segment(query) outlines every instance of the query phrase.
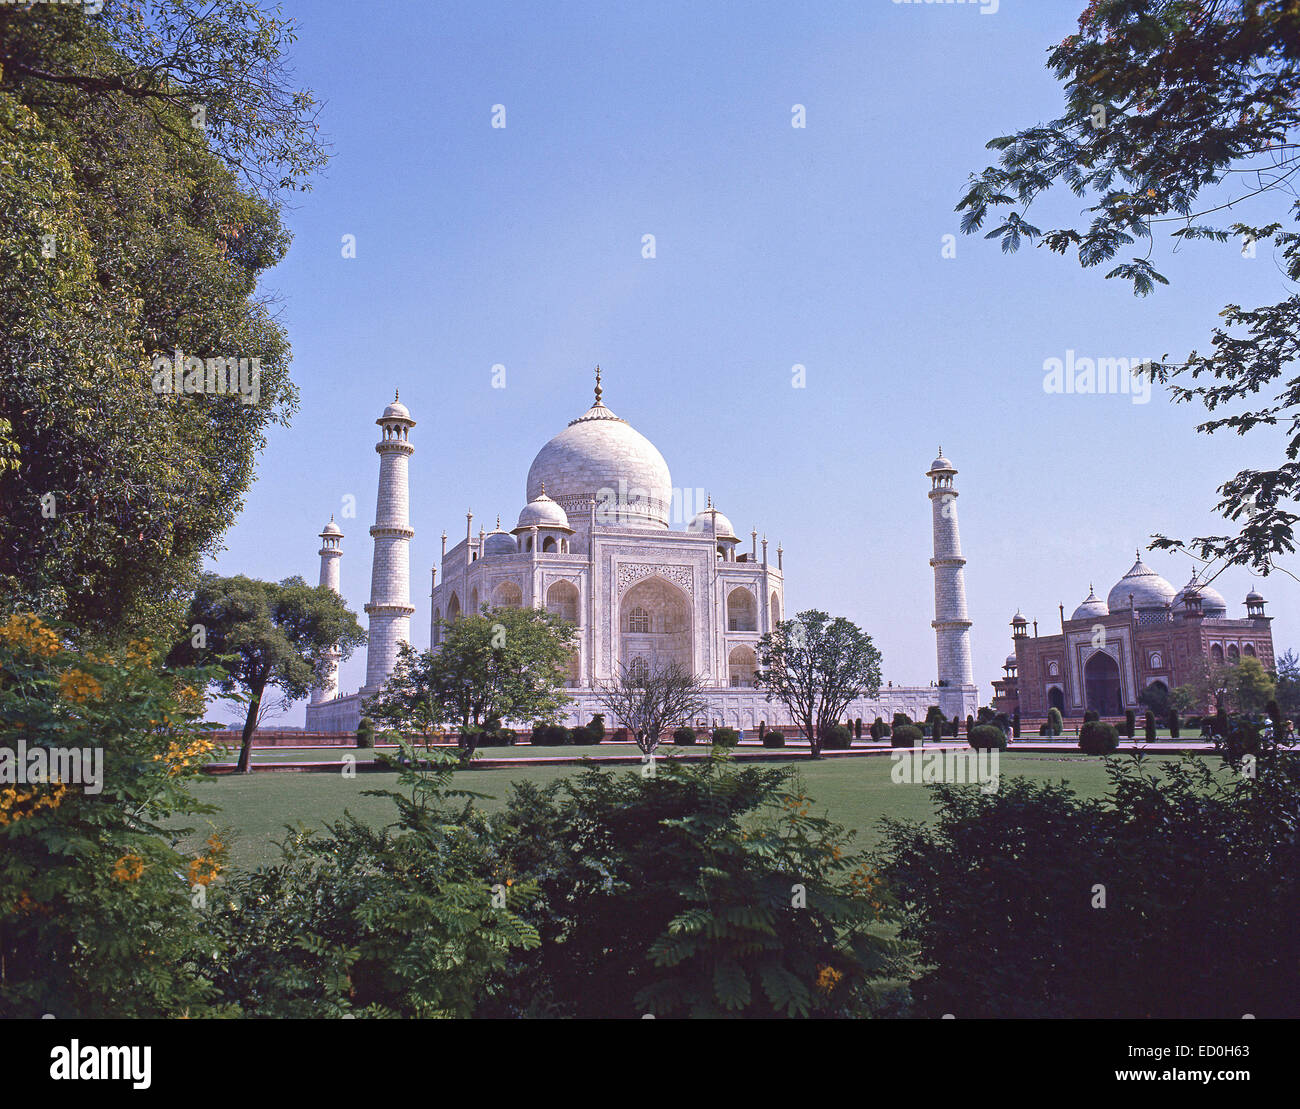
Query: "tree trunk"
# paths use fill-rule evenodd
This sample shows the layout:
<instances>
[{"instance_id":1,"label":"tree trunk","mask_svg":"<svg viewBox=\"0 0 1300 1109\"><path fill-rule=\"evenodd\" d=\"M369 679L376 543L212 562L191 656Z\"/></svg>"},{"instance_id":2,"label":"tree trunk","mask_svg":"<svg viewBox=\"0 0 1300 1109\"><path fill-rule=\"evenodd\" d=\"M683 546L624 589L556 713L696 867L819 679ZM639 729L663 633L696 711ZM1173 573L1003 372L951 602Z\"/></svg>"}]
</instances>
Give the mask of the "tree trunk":
<instances>
[{"instance_id":1,"label":"tree trunk","mask_svg":"<svg viewBox=\"0 0 1300 1109\"><path fill-rule=\"evenodd\" d=\"M251 748L253 736L256 729L257 719L265 686L264 682L252 693L241 739L241 748L235 772L242 773L251 773Z\"/></svg>"}]
</instances>

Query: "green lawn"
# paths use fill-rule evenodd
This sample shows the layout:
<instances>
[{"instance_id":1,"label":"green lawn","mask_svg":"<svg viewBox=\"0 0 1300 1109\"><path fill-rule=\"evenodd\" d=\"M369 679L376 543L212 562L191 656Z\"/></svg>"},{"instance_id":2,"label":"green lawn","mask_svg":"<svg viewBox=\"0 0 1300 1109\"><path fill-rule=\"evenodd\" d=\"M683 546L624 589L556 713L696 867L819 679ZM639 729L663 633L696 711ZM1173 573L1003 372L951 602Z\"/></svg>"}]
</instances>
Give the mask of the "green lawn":
<instances>
[{"instance_id":1,"label":"green lawn","mask_svg":"<svg viewBox=\"0 0 1300 1109\"><path fill-rule=\"evenodd\" d=\"M388 799L365 796L365 791L395 787L396 774L388 771L366 771L351 777L329 772L277 773L214 777L200 781L195 788L197 798L219 806L222 811L187 822L195 826L198 834L185 842L190 847L215 828L232 832L231 862L239 868L275 862L279 854L274 842L282 837L285 825L305 824L316 828L341 817L346 810L369 823L380 826L393 818L393 804ZM928 791L921 785L898 785L891 781L892 760L886 757L797 761L804 789L819 810L859 832L862 843L871 844L879 839L877 824L881 816L928 819L934 816ZM1085 797L1104 794L1107 783L1101 759L1064 753L1004 755L1000 764L1002 776L1021 776L1040 781L1068 781ZM490 810L502 806L512 781L548 783L581 769L568 765L471 770L456 774L456 785L489 795L482 805ZM615 768L616 773L639 773L638 766ZM610 753L614 745L601 745L600 751ZM582 749L558 748L557 753ZM1173 756L1154 756L1156 762Z\"/></svg>"}]
</instances>

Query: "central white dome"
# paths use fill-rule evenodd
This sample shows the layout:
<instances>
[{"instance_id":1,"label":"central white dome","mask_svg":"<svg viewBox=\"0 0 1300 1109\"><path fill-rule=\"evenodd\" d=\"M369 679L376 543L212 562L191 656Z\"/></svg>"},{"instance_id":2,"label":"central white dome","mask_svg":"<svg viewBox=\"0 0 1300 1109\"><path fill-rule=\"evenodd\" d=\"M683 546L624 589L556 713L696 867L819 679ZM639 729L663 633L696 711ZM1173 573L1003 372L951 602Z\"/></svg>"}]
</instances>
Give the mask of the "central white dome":
<instances>
[{"instance_id":1,"label":"central white dome","mask_svg":"<svg viewBox=\"0 0 1300 1109\"><path fill-rule=\"evenodd\" d=\"M602 404L598 384L595 403L586 413L574 420L539 451L531 465L527 479L526 498L530 503L539 497L544 483L546 494L569 512L588 501L597 501L596 523L624 527L668 528L672 485L668 466L656 446Z\"/></svg>"}]
</instances>

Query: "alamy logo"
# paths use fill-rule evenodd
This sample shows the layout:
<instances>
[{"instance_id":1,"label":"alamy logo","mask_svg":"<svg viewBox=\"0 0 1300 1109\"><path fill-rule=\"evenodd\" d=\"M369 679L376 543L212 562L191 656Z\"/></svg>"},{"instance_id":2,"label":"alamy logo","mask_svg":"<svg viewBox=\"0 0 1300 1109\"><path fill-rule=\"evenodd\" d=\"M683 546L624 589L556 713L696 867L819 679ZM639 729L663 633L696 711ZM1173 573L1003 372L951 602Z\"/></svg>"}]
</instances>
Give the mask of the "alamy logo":
<instances>
[{"instance_id":1,"label":"alamy logo","mask_svg":"<svg viewBox=\"0 0 1300 1109\"><path fill-rule=\"evenodd\" d=\"M243 404L250 405L258 403L260 396L260 358L213 357L205 360L194 355L186 356L177 348L172 359L159 355L153 359L152 389L157 395L172 394L239 395Z\"/></svg>"},{"instance_id":2,"label":"alamy logo","mask_svg":"<svg viewBox=\"0 0 1300 1109\"><path fill-rule=\"evenodd\" d=\"M76 748L29 746L26 740L18 739L16 748L0 747L0 784L21 785L60 783L67 785L81 785L85 793L93 795L100 793L103 787L103 748Z\"/></svg>"},{"instance_id":3,"label":"alamy logo","mask_svg":"<svg viewBox=\"0 0 1300 1109\"><path fill-rule=\"evenodd\" d=\"M999 786L999 749L941 749L925 750L913 748L892 752L891 780L896 784L979 784L981 791L987 794L997 793Z\"/></svg>"},{"instance_id":4,"label":"alamy logo","mask_svg":"<svg viewBox=\"0 0 1300 1109\"><path fill-rule=\"evenodd\" d=\"M52 1080L130 1080L134 1089L148 1089L151 1084L151 1046L82 1046L76 1038L67 1046L57 1046L51 1050L50 1076Z\"/></svg>"},{"instance_id":5,"label":"alamy logo","mask_svg":"<svg viewBox=\"0 0 1300 1109\"><path fill-rule=\"evenodd\" d=\"M1151 398L1152 379L1150 375L1152 360L1121 357L1093 358L1077 357L1073 349L1067 349L1065 359L1050 357L1043 362L1043 389L1046 394L1111 395L1130 395L1132 404L1147 404Z\"/></svg>"}]
</instances>

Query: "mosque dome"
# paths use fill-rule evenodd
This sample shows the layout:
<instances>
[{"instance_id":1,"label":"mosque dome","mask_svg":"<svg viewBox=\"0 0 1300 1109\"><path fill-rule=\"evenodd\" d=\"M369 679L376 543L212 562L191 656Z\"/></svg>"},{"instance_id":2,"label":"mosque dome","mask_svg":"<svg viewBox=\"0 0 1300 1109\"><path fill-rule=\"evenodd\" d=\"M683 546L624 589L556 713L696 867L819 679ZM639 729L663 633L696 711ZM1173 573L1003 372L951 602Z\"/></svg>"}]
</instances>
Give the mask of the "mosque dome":
<instances>
[{"instance_id":1,"label":"mosque dome","mask_svg":"<svg viewBox=\"0 0 1300 1109\"><path fill-rule=\"evenodd\" d=\"M332 516L331 519L324 527L320 533L322 537L327 536L341 536L344 534L335 522Z\"/></svg>"},{"instance_id":2,"label":"mosque dome","mask_svg":"<svg viewBox=\"0 0 1300 1109\"><path fill-rule=\"evenodd\" d=\"M1206 615L1226 616L1228 609L1227 602L1219 592L1207 584L1198 583L1197 574L1193 573L1191 579L1173 598L1172 606L1175 613L1181 613L1184 609L1184 600L1189 593L1195 592L1201 597L1201 611Z\"/></svg>"},{"instance_id":3,"label":"mosque dome","mask_svg":"<svg viewBox=\"0 0 1300 1109\"><path fill-rule=\"evenodd\" d=\"M537 495L521 510L516 527L516 532L534 527L560 529L572 532L565 510L546 493L544 481Z\"/></svg>"},{"instance_id":4,"label":"mosque dome","mask_svg":"<svg viewBox=\"0 0 1300 1109\"><path fill-rule=\"evenodd\" d=\"M713 508L710 499L710 507L705 508L695 515L688 526L688 531L704 534L715 534L718 539L737 539L736 533L733 525L729 518L719 511Z\"/></svg>"},{"instance_id":5,"label":"mosque dome","mask_svg":"<svg viewBox=\"0 0 1300 1109\"><path fill-rule=\"evenodd\" d=\"M940 447L939 455L931 462L930 471L943 470L954 470L953 464L943 455Z\"/></svg>"},{"instance_id":6,"label":"mosque dome","mask_svg":"<svg viewBox=\"0 0 1300 1109\"><path fill-rule=\"evenodd\" d=\"M1094 618L1108 615L1109 611L1106 603L1096 596L1094 587L1090 583L1090 590L1089 594L1074 612L1071 618L1073 620Z\"/></svg>"},{"instance_id":7,"label":"mosque dome","mask_svg":"<svg viewBox=\"0 0 1300 1109\"><path fill-rule=\"evenodd\" d=\"M1107 601L1108 611L1113 614L1130 609L1130 594L1133 608L1140 610L1163 609L1171 603L1177 592L1170 583L1143 563L1139 551L1134 565L1110 590Z\"/></svg>"},{"instance_id":8,"label":"mosque dome","mask_svg":"<svg viewBox=\"0 0 1300 1109\"><path fill-rule=\"evenodd\" d=\"M1245 600L1249 603L1262 603L1265 599L1261 594L1253 590L1247 594Z\"/></svg>"},{"instance_id":9,"label":"mosque dome","mask_svg":"<svg viewBox=\"0 0 1300 1109\"><path fill-rule=\"evenodd\" d=\"M500 526L500 519L498 515L496 528L485 536L483 543L483 557L517 554L519 550L517 541L510 533L502 530Z\"/></svg>"},{"instance_id":10,"label":"mosque dome","mask_svg":"<svg viewBox=\"0 0 1300 1109\"><path fill-rule=\"evenodd\" d=\"M669 470L664 458L651 442L602 404L598 371L595 404L552 439L537 453L528 473L526 494L530 503L540 494L544 482L548 495L561 502L570 497L597 501L597 518L602 522L631 527L667 528L672 486Z\"/></svg>"}]
</instances>

